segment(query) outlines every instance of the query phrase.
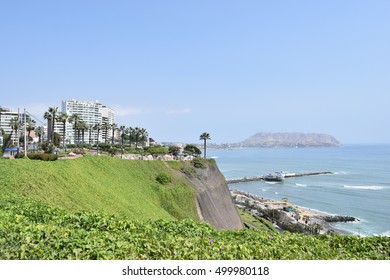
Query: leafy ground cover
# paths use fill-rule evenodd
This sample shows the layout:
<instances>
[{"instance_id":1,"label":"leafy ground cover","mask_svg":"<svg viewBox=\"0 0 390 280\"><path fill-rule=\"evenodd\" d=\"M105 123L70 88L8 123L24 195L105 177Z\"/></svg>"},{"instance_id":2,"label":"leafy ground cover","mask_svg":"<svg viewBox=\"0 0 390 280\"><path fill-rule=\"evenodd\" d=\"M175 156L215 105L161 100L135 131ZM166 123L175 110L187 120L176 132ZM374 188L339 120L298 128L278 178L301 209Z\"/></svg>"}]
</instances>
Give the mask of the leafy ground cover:
<instances>
[{"instance_id":1,"label":"leafy ground cover","mask_svg":"<svg viewBox=\"0 0 390 280\"><path fill-rule=\"evenodd\" d=\"M264 231L247 229L231 231L219 231L206 224L188 220L175 221L159 220L148 221L130 220L123 216L111 215L88 211L83 211L72 213L63 209L54 208L35 200L17 197L1 196L0 201L0 259L137 259L235 259L313 259L317 260L324 259L390 259L390 237L370 237L364 238L353 236L308 236L290 233L271 233Z\"/></svg>"}]
</instances>

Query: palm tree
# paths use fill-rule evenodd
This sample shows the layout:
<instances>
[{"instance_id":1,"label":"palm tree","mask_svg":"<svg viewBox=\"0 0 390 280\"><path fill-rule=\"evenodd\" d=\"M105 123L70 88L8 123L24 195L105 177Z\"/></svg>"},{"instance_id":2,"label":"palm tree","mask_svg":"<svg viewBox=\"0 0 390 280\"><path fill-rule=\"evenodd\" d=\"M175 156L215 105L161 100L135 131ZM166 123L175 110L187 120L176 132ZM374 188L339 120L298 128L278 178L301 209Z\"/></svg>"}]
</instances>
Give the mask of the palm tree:
<instances>
[{"instance_id":1,"label":"palm tree","mask_svg":"<svg viewBox=\"0 0 390 280\"><path fill-rule=\"evenodd\" d=\"M52 116L52 130L51 141L54 142L54 134L55 126L56 116L58 111L58 107L50 107L48 111Z\"/></svg>"},{"instance_id":2,"label":"palm tree","mask_svg":"<svg viewBox=\"0 0 390 280\"><path fill-rule=\"evenodd\" d=\"M48 111L44 113L44 119L47 119L48 123L47 128L48 126L48 134L47 141L49 142L51 141L52 143L54 138L54 134L55 122L57 117L58 107L49 107Z\"/></svg>"},{"instance_id":3,"label":"palm tree","mask_svg":"<svg viewBox=\"0 0 390 280\"><path fill-rule=\"evenodd\" d=\"M72 123L73 123L74 135L74 141L75 145L77 143L76 139L77 125L78 121L80 121L80 116L77 114L72 114L69 118L69 122Z\"/></svg>"},{"instance_id":4,"label":"palm tree","mask_svg":"<svg viewBox=\"0 0 390 280\"><path fill-rule=\"evenodd\" d=\"M44 129L43 126L40 126L36 128L35 131L37 134L39 139L38 140L39 143L43 142L42 141L42 137L44 133Z\"/></svg>"},{"instance_id":5,"label":"palm tree","mask_svg":"<svg viewBox=\"0 0 390 280\"><path fill-rule=\"evenodd\" d=\"M204 159L206 159L206 152L207 144L207 140L208 140L212 139L210 138L210 134L206 132L202 133L200 136L200 140L203 140L204 142Z\"/></svg>"},{"instance_id":6,"label":"palm tree","mask_svg":"<svg viewBox=\"0 0 390 280\"><path fill-rule=\"evenodd\" d=\"M89 124L88 126L89 136L89 145L93 144L92 143L92 131L94 130L94 126L93 124Z\"/></svg>"},{"instance_id":7,"label":"palm tree","mask_svg":"<svg viewBox=\"0 0 390 280\"><path fill-rule=\"evenodd\" d=\"M111 123L112 135L112 145L114 145L114 136L115 132L117 129L117 124L113 123L112 125Z\"/></svg>"},{"instance_id":8,"label":"palm tree","mask_svg":"<svg viewBox=\"0 0 390 280\"><path fill-rule=\"evenodd\" d=\"M28 139L30 139L31 130L32 131L36 130L35 129L35 125L37 123L33 120L29 120L26 125L26 129L28 133Z\"/></svg>"},{"instance_id":9,"label":"palm tree","mask_svg":"<svg viewBox=\"0 0 390 280\"><path fill-rule=\"evenodd\" d=\"M108 130L110 129L110 125L108 123L104 123L102 124L102 128L105 132L105 136L104 134L105 139L105 143L109 142L108 141Z\"/></svg>"},{"instance_id":10,"label":"palm tree","mask_svg":"<svg viewBox=\"0 0 390 280\"><path fill-rule=\"evenodd\" d=\"M69 117L66 113L63 112L59 114L57 118L57 121L61 122L63 126L62 128L63 130L62 136L63 138L63 147L65 147L66 131L66 123Z\"/></svg>"},{"instance_id":11,"label":"palm tree","mask_svg":"<svg viewBox=\"0 0 390 280\"><path fill-rule=\"evenodd\" d=\"M126 127L122 125L123 126L119 126L121 127L119 128L121 132L121 159L123 155L123 153L124 139L125 135L125 131Z\"/></svg>"},{"instance_id":12,"label":"palm tree","mask_svg":"<svg viewBox=\"0 0 390 280\"><path fill-rule=\"evenodd\" d=\"M145 128L141 128L140 131L140 139L142 143L143 148L144 147L148 139L148 133L146 129Z\"/></svg>"},{"instance_id":13,"label":"palm tree","mask_svg":"<svg viewBox=\"0 0 390 280\"><path fill-rule=\"evenodd\" d=\"M134 134L134 128L130 127L127 129L127 131L129 134L129 143L131 149L131 147Z\"/></svg>"},{"instance_id":14,"label":"palm tree","mask_svg":"<svg viewBox=\"0 0 390 280\"><path fill-rule=\"evenodd\" d=\"M80 120L77 124L78 133L80 133L81 130L82 136L82 144L86 143L85 142L85 130L89 129L88 128L88 126L85 121ZM80 139L79 140L80 142Z\"/></svg>"},{"instance_id":15,"label":"palm tree","mask_svg":"<svg viewBox=\"0 0 390 280\"><path fill-rule=\"evenodd\" d=\"M138 127L136 127L133 131L133 136L135 140L136 144L136 148L138 148L139 139L141 134L140 131L142 130Z\"/></svg>"},{"instance_id":16,"label":"palm tree","mask_svg":"<svg viewBox=\"0 0 390 280\"><path fill-rule=\"evenodd\" d=\"M15 132L15 136L17 140L18 138L18 132L20 125L20 123L19 118L15 117L10 120L10 126L13 132L14 130Z\"/></svg>"},{"instance_id":17,"label":"palm tree","mask_svg":"<svg viewBox=\"0 0 390 280\"><path fill-rule=\"evenodd\" d=\"M44 115L44 119L47 120L47 142L51 142L50 141L52 138L52 114L48 112L45 112Z\"/></svg>"},{"instance_id":18,"label":"palm tree","mask_svg":"<svg viewBox=\"0 0 390 280\"><path fill-rule=\"evenodd\" d=\"M122 125L123 126L119 126L121 127L119 128L121 132L121 144L123 148L124 142L124 140L126 127Z\"/></svg>"},{"instance_id":19,"label":"palm tree","mask_svg":"<svg viewBox=\"0 0 390 280\"><path fill-rule=\"evenodd\" d=\"M97 146L99 144L99 140L100 132L102 129L102 124L98 123L100 124L95 124L93 128L93 129L97 131L96 142Z\"/></svg>"}]
</instances>

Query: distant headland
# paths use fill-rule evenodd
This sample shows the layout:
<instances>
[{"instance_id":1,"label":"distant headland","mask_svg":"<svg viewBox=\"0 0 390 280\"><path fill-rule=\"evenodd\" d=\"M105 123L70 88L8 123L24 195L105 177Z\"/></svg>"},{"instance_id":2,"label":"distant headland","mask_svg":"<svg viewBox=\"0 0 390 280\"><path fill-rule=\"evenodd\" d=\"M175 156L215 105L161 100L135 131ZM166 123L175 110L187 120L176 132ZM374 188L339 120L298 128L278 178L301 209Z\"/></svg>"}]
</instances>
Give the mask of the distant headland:
<instances>
[{"instance_id":1,"label":"distant headland","mask_svg":"<svg viewBox=\"0 0 390 280\"><path fill-rule=\"evenodd\" d=\"M245 140L241 142L242 146L251 147L291 147L337 147L342 144L333 136L327 134L311 133L272 133L262 132L256 134Z\"/></svg>"},{"instance_id":2,"label":"distant headland","mask_svg":"<svg viewBox=\"0 0 390 280\"><path fill-rule=\"evenodd\" d=\"M270 133L272 132L261 132L252 136L241 142L236 143L224 144L209 144L209 148L224 148L247 147L338 147L342 145L334 136L326 134L318 133L308 133L286 132Z\"/></svg>"}]
</instances>

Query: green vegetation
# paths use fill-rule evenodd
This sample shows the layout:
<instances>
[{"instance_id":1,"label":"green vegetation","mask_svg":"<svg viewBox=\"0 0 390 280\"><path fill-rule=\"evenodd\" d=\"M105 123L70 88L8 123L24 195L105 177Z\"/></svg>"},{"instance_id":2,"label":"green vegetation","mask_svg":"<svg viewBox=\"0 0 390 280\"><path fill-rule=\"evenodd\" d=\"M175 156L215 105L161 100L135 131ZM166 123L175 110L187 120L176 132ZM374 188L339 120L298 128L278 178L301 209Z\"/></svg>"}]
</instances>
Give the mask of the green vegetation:
<instances>
[{"instance_id":1,"label":"green vegetation","mask_svg":"<svg viewBox=\"0 0 390 280\"><path fill-rule=\"evenodd\" d=\"M268 221L267 220L257 216L251 214L247 211L245 211L241 208L237 208L238 211L240 215L242 221L246 227L266 231L273 233L277 232L277 231L273 225Z\"/></svg>"},{"instance_id":2,"label":"green vegetation","mask_svg":"<svg viewBox=\"0 0 390 280\"><path fill-rule=\"evenodd\" d=\"M267 222L262 219L246 213L242 215L244 222L260 229L231 230L219 231L207 224L198 222L194 201L194 192L187 184L180 171L187 170L190 174L196 168L189 162L128 161L107 157L96 156L69 160L60 160L52 162L25 160L0 160L0 259L291 259L351 259L390 260L390 237L363 237L332 235L319 235L311 236L286 232L280 233L273 231Z\"/></svg>"},{"instance_id":3,"label":"green vegetation","mask_svg":"<svg viewBox=\"0 0 390 280\"><path fill-rule=\"evenodd\" d=\"M203 140L204 142L204 159L206 159L207 142L207 140L208 140L212 139L210 138L210 134L206 132L202 133L200 136L200 140Z\"/></svg>"},{"instance_id":4,"label":"green vegetation","mask_svg":"<svg viewBox=\"0 0 390 280\"><path fill-rule=\"evenodd\" d=\"M375 237L363 238L352 236L308 236L286 232L282 234L250 229L231 231L218 231L207 224L195 222L191 220L173 221L158 220L154 221L132 221L122 217L86 211L71 213L33 200L10 197L1 197L0 202L0 259L236 259L356 259L390 259L390 238L382 237Z\"/></svg>"},{"instance_id":5,"label":"green vegetation","mask_svg":"<svg viewBox=\"0 0 390 280\"><path fill-rule=\"evenodd\" d=\"M21 160L0 160L0 193L34 198L50 205L59 207L71 211L88 210L99 211L107 213L124 215L132 219L163 219L170 220L188 218L196 220L197 216L193 191L180 176L170 175L170 181L165 181L164 188L155 178L160 174L171 174L172 170L163 162L157 161L128 161L107 157L85 157L72 160L60 160L52 162Z\"/></svg>"},{"instance_id":6,"label":"green vegetation","mask_svg":"<svg viewBox=\"0 0 390 280\"><path fill-rule=\"evenodd\" d=\"M200 149L194 145L192 144L187 144L184 148L184 153L185 153L189 155L191 155L195 157L199 156L201 153Z\"/></svg>"},{"instance_id":7,"label":"green vegetation","mask_svg":"<svg viewBox=\"0 0 390 280\"><path fill-rule=\"evenodd\" d=\"M51 161L56 161L58 158L58 156L54 154L51 154L43 153L41 154L28 154L28 158L32 160L36 160Z\"/></svg>"},{"instance_id":8,"label":"green vegetation","mask_svg":"<svg viewBox=\"0 0 390 280\"><path fill-rule=\"evenodd\" d=\"M168 174L164 173L161 173L156 176L156 181L161 184L163 185L167 185L167 184L171 183L172 179L171 178Z\"/></svg>"},{"instance_id":9,"label":"green vegetation","mask_svg":"<svg viewBox=\"0 0 390 280\"><path fill-rule=\"evenodd\" d=\"M199 168L203 169L207 168L208 164L207 166L207 160L203 158L197 157L199 158L195 158L191 161L193 165L195 168Z\"/></svg>"}]
</instances>

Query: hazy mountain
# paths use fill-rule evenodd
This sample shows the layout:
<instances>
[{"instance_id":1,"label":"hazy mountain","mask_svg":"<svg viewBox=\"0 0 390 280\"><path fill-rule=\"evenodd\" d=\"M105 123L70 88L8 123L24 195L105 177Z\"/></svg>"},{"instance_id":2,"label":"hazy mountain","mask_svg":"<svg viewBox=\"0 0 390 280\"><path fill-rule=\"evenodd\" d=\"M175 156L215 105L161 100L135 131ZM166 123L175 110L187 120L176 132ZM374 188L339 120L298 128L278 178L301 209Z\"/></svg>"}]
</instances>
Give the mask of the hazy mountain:
<instances>
[{"instance_id":1,"label":"hazy mountain","mask_svg":"<svg viewBox=\"0 0 390 280\"><path fill-rule=\"evenodd\" d=\"M326 134L310 133L271 133L261 132L263 133L258 133L240 143L242 146L265 147L275 147L279 146L284 147L335 147L342 145L335 137Z\"/></svg>"}]
</instances>

